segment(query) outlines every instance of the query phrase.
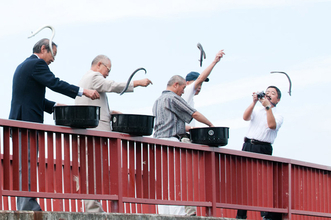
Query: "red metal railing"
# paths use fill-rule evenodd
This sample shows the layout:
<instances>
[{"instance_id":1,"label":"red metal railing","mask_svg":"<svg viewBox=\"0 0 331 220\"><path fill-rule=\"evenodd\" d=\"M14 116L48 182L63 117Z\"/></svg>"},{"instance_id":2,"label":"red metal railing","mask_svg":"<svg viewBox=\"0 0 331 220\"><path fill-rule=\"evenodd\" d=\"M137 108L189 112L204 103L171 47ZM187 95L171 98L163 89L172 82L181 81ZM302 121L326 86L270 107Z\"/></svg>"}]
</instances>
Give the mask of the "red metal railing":
<instances>
[{"instance_id":1,"label":"red metal railing","mask_svg":"<svg viewBox=\"0 0 331 220\"><path fill-rule=\"evenodd\" d=\"M19 196L36 197L43 210L48 211L66 211L79 212L84 211L83 199L100 199L105 211L127 213L157 213L157 204L182 205L198 206L198 215L205 216L235 217L237 209L247 209L249 219L259 219L260 211L269 211L283 213L283 219L331 219L331 168L324 166L264 155L194 144L180 143L144 137L133 137L126 134L64 127L0 119L1 135L1 149L2 157L0 181L1 185L0 196L0 206L4 210L16 210L15 198Z\"/></svg>"}]
</instances>

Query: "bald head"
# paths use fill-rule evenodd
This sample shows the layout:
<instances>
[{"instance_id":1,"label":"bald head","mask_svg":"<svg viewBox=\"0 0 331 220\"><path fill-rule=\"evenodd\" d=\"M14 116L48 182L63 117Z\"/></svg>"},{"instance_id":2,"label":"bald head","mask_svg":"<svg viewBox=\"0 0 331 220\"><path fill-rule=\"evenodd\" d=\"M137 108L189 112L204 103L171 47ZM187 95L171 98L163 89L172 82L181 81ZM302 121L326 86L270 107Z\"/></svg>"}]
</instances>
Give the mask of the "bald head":
<instances>
[{"instance_id":1,"label":"bald head","mask_svg":"<svg viewBox=\"0 0 331 220\"><path fill-rule=\"evenodd\" d=\"M91 70L97 72L101 73L104 77L105 79L108 76L111 69L111 62L109 58L107 56L103 55L97 55L93 60L91 64Z\"/></svg>"},{"instance_id":2,"label":"bald head","mask_svg":"<svg viewBox=\"0 0 331 220\"><path fill-rule=\"evenodd\" d=\"M95 66L96 65L100 62L104 62L102 63L109 61L110 63L110 60L107 56L103 55L99 55L97 56L96 56L93 60L91 64L91 66Z\"/></svg>"}]
</instances>

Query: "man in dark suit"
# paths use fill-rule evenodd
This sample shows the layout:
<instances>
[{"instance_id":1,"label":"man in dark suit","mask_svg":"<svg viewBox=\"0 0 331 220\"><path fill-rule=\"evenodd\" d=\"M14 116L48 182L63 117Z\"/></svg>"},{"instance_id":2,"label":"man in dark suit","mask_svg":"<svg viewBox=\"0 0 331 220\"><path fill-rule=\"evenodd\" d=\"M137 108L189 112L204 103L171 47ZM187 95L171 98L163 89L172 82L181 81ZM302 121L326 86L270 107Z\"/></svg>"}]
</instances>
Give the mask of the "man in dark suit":
<instances>
[{"instance_id":1,"label":"man in dark suit","mask_svg":"<svg viewBox=\"0 0 331 220\"><path fill-rule=\"evenodd\" d=\"M9 119L21 120L26 121L43 123L44 118L43 113L45 111L51 114L55 102L50 101L45 98L45 93L46 87L54 91L73 98L83 95L92 99L97 99L100 97L98 92L95 90L84 89L68 83L57 78L50 70L48 66L56 59L53 57L49 47L49 39L42 39L36 43L33 49L33 54L17 67L13 79L12 98ZM54 55L55 57L57 50L57 44L52 43Z\"/></svg>"},{"instance_id":2,"label":"man in dark suit","mask_svg":"<svg viewBox=\"0 0 331 220\"><path fill-rule=\"evenodd\" d=\"M84 89L68 83L57 78L49 69L48 65L54 62L55 56L57 52L57 45L52 42L53 55L51 52L49 45L49 40L44 38L36 43L33 48L33 54L18 66L13 77L12 98L9 119L19 120L32 122L43 123L44 119L44 111L52 113L55 102L46 99L45 96L46 87L54 91L73 98L83 95L92 99L96 99L100 98L99 93L95 90ZM17 210L24 210L41 211L41 209L35 198L17 197ZM30 151L30 147L28 144L28 154Z\"/></svg>"}]
</instances>

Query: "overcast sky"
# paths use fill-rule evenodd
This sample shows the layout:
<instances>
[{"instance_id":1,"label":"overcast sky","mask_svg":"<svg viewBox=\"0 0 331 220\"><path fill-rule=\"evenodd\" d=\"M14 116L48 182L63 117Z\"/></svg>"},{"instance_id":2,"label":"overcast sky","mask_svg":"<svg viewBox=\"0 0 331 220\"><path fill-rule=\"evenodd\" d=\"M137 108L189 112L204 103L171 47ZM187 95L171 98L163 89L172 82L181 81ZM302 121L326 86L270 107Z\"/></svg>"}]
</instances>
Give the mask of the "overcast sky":
<instances>
[{"instance_id":1,"label":"overcast sky","mask_svg":"<svg viewBox=\"0 0 331 220\"><path fill-rule=\"evenodd\" d=\"M282 100L277 107L284 117L284 121L274 145L274 156L282 157L331 166L331 149L329 141L331 132L330 103L327 93L331 85L331 33L329 28L331 1L307 0L290 1L244 0L227 1L223 0L169 0L165 1L139 0L116 1L88 0L54 1L50 0L18 1L3 1L0 11L1 84L2 107L0 111L0 118L8 119L11 97L12 79L15 68L31 54L33 45L43 37L51 38L51 29L45 29L31 39L26 38L34 31L45 25L54 26L56 33L53 41L59 45L56 61L49 66L54 74L69 83L76 84L89 68L92 60L97 54L105 54L112 59L112 70L108 79L125 82L133 71L141 66L147 70L146 76L143 71L136 73L134 79L148 77L153 81L153 85L146 88L136 88L134 93L121 95L115 94L108 95L111 108L127 113L152 114L152 105L166 87L167 82L175 73L184 76L191 71L202 72L212 61L219 50L223 48L226 54L217 65L210 76L210 81L204 84L200 95L195 97L196 108L212 121L215 126L230 126L230 140L225 148L240 150L249 123L242 120L242 114L252 100L252 92L265 90L268 85L276 85L282 90ZM59 103L73 104L75 100L47 90L46 97ZM196 43L201 43L207 55L202 67L199 66L199 51ZM289 82L284 74L270 74L271 71L285 71L292 80L292 96L288 96ZM45 113L45 124L54 124L52 115Z\"/></svg>"}]
</instances>

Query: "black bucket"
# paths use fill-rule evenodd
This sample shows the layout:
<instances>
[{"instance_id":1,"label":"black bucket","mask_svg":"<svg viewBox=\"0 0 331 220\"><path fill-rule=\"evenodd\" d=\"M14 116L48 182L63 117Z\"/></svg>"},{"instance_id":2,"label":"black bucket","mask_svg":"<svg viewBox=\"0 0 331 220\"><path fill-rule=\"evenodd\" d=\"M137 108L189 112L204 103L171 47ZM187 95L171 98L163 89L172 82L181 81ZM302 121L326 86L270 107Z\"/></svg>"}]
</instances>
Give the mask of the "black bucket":
<instances>
[{"instance_id":1,"label":"black bucket","mask_svg":"<svg viewBox=\"0 0 331 220\"><path fill-rule=\"evenodd\" d=\"M68 106L55 106L54 108L53 119L55 120L55 124L58 125L68 126L78 128L94 128L98 126L100 117L100 107L98 106L82 105L70 105L72 106L66 105Z\"/></svg>"},{"instance_id":2,"label":"black bucket","mask_svg":"<svg viewBox=\"0 0 331 220\"><path fill-rule=\"evenodd\" d=\"M112 124L112 130L115 131L120 132L127 133L131 135L142 136L146 135L147 136L151 135L153 131L154 121L154 116L147 115L127 114L112 114L111 118Z\"/></svg>"},{"instance_id":3,"label":"black bucket","mask_svg":"<svg viewBox=\"0 0 331 220\"><path fill-rule=\"evenodd\" d=\"M190 129L190 139L192 143L202 144L212 146L224 146L228 144L229 132L229 128L227 127L206 127L202 128L196 128Z\"/></svg>"}]
</instances>

